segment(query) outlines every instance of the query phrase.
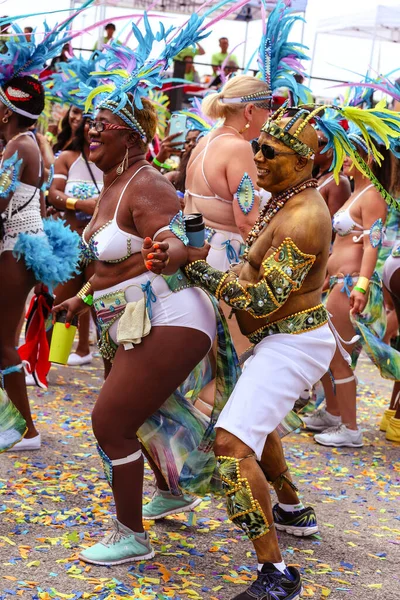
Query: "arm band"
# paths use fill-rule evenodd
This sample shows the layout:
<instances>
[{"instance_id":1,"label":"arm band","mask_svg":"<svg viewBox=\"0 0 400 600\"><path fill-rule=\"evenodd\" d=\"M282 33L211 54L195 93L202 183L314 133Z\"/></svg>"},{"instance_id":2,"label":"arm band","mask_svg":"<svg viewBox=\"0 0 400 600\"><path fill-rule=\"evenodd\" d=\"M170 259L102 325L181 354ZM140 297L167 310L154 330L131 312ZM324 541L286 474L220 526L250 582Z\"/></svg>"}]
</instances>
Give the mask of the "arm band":
<instances>
[{"instance_id":1,"label":"arm band","mask_svg":"<svg viewBox=\"0 0 400 600\"><path fill-rule=\"evenodd\" d=\"M78 200L79 199L75 198L68 197L66 200L66 209L74 211Z\"/></svg>"},{"instance_id":2,"label":"arm band","mask_svg":"<svg viewBox=\"0 0 400 600\"><path fill-rule=\"evenodd\" d=\"M167 170L171 170L172 168L171 166L166 163L162 163L155 158L154 157L153 162L154 164L160 168L166 169Z\"/></svg>"},{"instance_id":3,"label":"arm band","mask_svg":"<svg viewBox=\"0 0 400 600\"><path fill-rule=\"evenodd\" d=\"M308 255L301 252L290 238L286 238L275 252L269 256L263 261L264 275L258 283L242 285L236 275L230 271L223 273L212 267L202 260L193 262L186 267L186 273L191 281L215 295L218 300L222 298L228 305L238 310L246 310L255 317L260 318L270 315L283 306L292 292L300 289L308 273L316 259L315 255Z\"/></svg>"},{"instance_id":4,"label":"arm band","mask_svg":"<svg viewBox=\"0 0 400 600\"><path fill-rule=\"evenodd\" d=\"M355 287L359 287L358 288L364 291L365 294L368 289L369 285L370 282L368 278L360 276L358 279Z\"/></svg>"}]
</instances>

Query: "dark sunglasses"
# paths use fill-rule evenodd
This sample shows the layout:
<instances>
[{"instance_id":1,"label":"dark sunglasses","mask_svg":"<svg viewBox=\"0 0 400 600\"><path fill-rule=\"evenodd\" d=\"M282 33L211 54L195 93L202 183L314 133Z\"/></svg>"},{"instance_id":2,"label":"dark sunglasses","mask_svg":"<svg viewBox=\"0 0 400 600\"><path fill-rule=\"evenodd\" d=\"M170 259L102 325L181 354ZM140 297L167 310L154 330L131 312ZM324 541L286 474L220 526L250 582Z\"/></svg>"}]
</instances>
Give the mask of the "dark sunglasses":
<instances>
[{"instance_id":1,"label":"dark sunglasses","mask_svg":"<svg viewBox=\"0 0 400 600\"><path fill-rule=\"evenodd\" d=\"M91 119L87 121L90 129L95 129L96 133L101 133L106 130L130 130L130 128L125 126L121 126L102 121L96 121Z\"/></svg>"},{"instance_id":2,"label":"dark sunglasses","mask_svg":"<svg viewBox=\"0 0 400 600\"><path fill-rule=\"evenodd\" d=\"M270 159L268 160L274 159L277 155L293 155L293 152L281 152L277 151L271 146L267 144L259 144L256 140L252 140L251 144L254 155L261 151L265 159Z\"/></svg>"}]
</instances>

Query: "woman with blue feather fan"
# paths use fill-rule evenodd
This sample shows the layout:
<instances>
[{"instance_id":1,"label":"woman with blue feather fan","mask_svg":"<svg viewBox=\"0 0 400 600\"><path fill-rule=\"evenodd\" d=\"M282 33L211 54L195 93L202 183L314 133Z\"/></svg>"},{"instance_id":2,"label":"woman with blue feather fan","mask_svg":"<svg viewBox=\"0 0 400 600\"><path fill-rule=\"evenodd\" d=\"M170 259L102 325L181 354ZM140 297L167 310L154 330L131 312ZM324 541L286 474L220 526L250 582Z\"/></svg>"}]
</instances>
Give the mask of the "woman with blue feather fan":
<instances>
[{"instance_id":1,"label":"woman with blue feather fan","mask_svg":"<svg viewBox=\"0 0 400 600\"><path fill-rule=\"evenodd\" d=\"M0 294L0 383L26 422L25 437L14 448L22 451L40 448L41 439L32 420L21 361L15 346L15 337L28 294L37 282L50 289L71 277L76 267L79 254L79 237L60 221L42 219L45 209L41 192L44 176L41 154L35 136L31 130L44 108L44 92L39 77L47 60L51 59L70 38L67 28L77 12L58 26L51 29L44 23L44 38L38 43L34 32L29 43L17 24L13 24L15 35L6 42L6 52L2 54L0 65L0 130L7 141L0 172L0 202L1 224L0 255L0 277L4 285ZM0 437L0 451L6 448Z\"/></svg>"}]
</instances>

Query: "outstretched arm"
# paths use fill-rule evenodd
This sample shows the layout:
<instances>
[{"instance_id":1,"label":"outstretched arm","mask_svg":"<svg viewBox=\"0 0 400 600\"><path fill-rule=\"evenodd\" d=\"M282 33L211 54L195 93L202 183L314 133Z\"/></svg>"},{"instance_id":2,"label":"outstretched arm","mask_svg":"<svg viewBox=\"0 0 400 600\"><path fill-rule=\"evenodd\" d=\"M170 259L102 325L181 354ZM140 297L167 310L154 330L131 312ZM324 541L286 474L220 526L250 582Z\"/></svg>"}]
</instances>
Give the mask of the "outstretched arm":
<instances>
[{"instance_id":1,"label":"outstretched arm","mask_svg":"<svg viewBox=\"0 0 400 600\"><path fill-rule=\"evenodd\" d=\"M283 306L288 299L291 293L300 289L316 258L316 254L305 254L299 249L291 238L286 236L278 247L267 253L262 263L260 274L260 280L256 283L249 283L239 279L237 275L231 271L224 273L213 268L203 260L196 261L186 266L186 273L192 282L206 289L216 296L218 300L222 298L229 306L239 310L246 310L255 317L265 317L273 313Z\"/></svg>"}]
</instances>

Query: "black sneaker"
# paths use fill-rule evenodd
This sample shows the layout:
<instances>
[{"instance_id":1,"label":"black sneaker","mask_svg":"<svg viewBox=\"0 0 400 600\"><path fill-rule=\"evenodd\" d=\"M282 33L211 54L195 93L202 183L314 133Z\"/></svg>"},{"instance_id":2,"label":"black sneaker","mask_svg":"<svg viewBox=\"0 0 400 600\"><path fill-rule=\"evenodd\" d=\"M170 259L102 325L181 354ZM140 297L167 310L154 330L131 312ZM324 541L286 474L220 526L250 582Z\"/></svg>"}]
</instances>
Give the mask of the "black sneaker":
<instances>
[{"instance_id":1,"label":"black sneaker","mask_svg":"<svg viewBox=\"0 0 400 600\"><path fill-rule=\"evenodd\" d=\"M261 573L259 570L257 579L246 591L234 597L234 600L299 600L302 592L302 587L300 574L295 567L287 567L283 573L275 568L273 564L269 563L265 563L262 568Z\"/></svg>"},{"instance_id":2,"label":"black sneaker","mask_svg":"<svg viewBox=\"0 0 400 600\"><path fill-rule=\"evenodd\" d=\"M304 537L312 535L318 532L318 528L315 511L310 506L297 511L291 512L284 511L277 503L273 508L273 517L276 529L300 537Z\"/></svg>"}]
</instances>

